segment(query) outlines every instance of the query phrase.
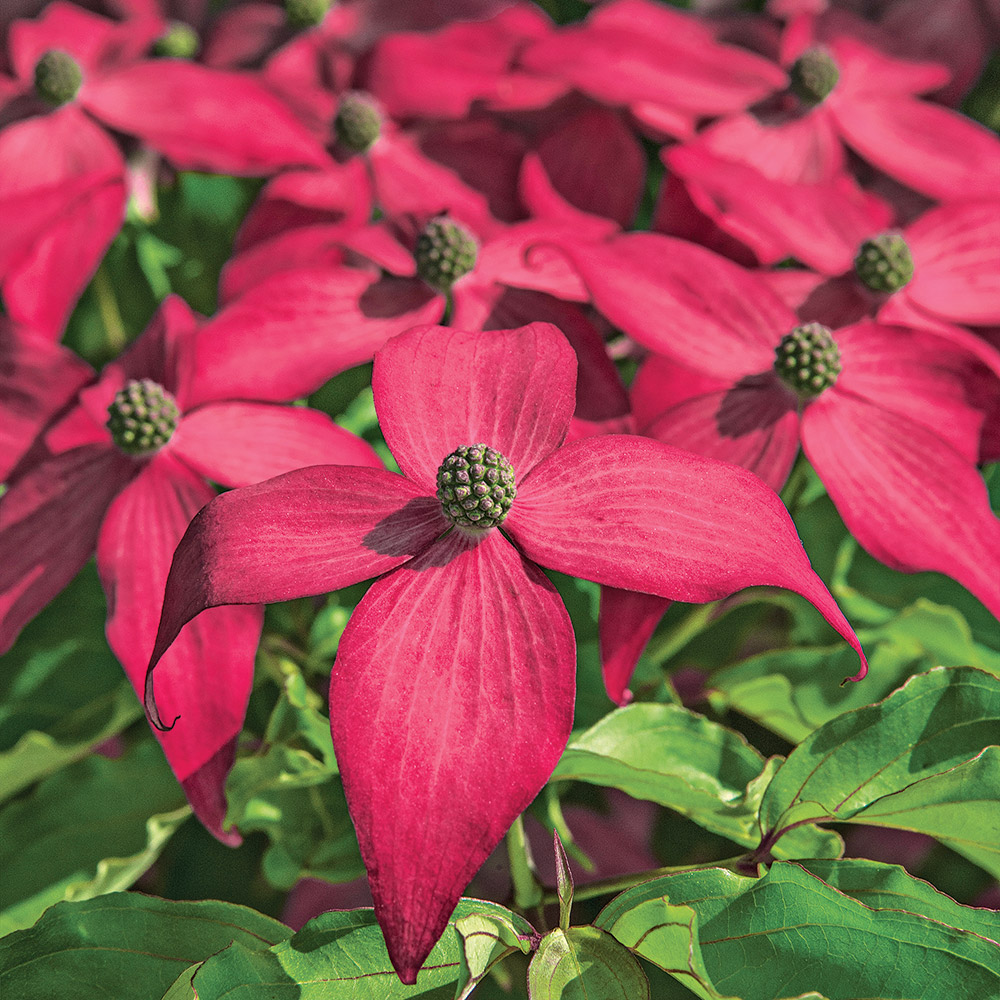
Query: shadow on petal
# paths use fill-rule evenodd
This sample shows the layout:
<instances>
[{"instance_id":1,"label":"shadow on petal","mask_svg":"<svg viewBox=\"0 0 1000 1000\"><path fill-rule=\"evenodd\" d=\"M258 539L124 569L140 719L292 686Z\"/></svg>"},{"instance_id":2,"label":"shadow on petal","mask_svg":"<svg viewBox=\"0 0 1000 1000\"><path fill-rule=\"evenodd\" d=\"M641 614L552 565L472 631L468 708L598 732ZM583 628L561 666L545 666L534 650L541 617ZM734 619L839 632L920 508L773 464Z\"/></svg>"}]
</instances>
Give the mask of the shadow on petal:
<instances>
[{"instance_id":1,"label":"shadow on petal","mask_svg":"<svg viewBox=\"0 0 1000 1000\"><path fill-rule=\"evenodd\" d=\"M431 548L439 549L437 556L441 561L421 559L421 565L445 565L457 553L435 544L452 526L442 513L440 501L435 497L414 497L398 510L380 520L362 539L362 546L381 555L394 556L419 556L430 553ZM434 531L435 526L441 530Z\"/></svg>"},{"instance_id":2,"label":"shadow on petal","mask_svg":"<svg viewBox=\"0 0 1000 1000\"><path fill-rule=\"evenodd\" d=\"M772 427L788 413L797 411L797 399L794 393L784 389L776 375L770 372L743 377L725 393L716 415L716 424L719 435L730 438L737 438L755 430L764 430Z\"/></svg>"}]
</instances>

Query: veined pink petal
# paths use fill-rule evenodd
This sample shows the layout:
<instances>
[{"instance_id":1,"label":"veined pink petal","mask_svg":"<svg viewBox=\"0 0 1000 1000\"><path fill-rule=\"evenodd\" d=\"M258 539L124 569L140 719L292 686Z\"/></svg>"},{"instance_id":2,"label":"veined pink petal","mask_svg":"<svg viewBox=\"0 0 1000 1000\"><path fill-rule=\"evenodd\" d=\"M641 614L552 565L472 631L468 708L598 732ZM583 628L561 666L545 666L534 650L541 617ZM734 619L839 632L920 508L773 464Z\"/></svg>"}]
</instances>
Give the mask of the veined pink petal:
<instances>
[{"instance_id":1,"label":"veined pink petal","mask_svg":"<svg viewBox=\"0 0 1000 1000\"><path fill-rule=\"evenodd\" d=\"M533 323L519 329L472 333L443 327L418 327L389 342L376 356L372 383L379 420L385 439L404 473L430 493L436 492L436 473L441 463L456 448L482 442L501 452L521 478L563 440L574 409L576 361L572 348L556 328L546 323Z\"/></svg>"},{"instance_id":2,"label":"veined pink petal","mask_svg":"<svg viewBox=\"0 0 1000 1000\"><path fill-rule=\"evenodd\" d=\"M982 414L969 405L970 380L978 360L965 349L944 338L920 331L865 322L835 331L834 337L841 350L843 369L833 390L838 395L847 394L927 427L972 462L977 460Z\"/></svg>"},{"instance_id":3,"label":"veined pink petal","mask_svg":"<svg viewBox=\"0 0 1000 1000\"><path fill-rule=\"evenodd\" d=\"M606 585L696 603L711 601L753 585L781 586L805 596L863 658L857 680L864 676L866 665L857 639L830 593L812 570L792 522L778 497L751 472L641 437L607 435L566 444L540 463L518 488L518 495L503 528L528 557L546 567Z\"/></svg>"},{"instance_id":4,"label":"veined pink petal","mask_svg":"<svg viewBox=\"0 0 1000 1000\"><path fill-rule=\"evenodd\" d=\"M230 604L261 604L333 591L389 571L425 549L450 526L437 499L402 477L384 470L342 466L315 466L216 496L193 520L177 548L166 587L162 618L147 678L147 709L155 723L158 719L151 697L152 668L186 623L207 608Z\"/></svg>"},{"instance_id":5,"label":"veined pink petal","mask_svg":"<svg viewBox=\"0 0 1000 1000\"><path fill-rule=\"evenodd\" d=\"M599 620L599 637L604 684L610 699L618 705L628 704L632 696L627 687L639 657L671 602L662 597L605 586L601 588Z\"/></svg>"},{"instance_id":6,"label":"veined pink petal","mask_svg":"<svg viewBox=\"0 0 1000 1000\"><path fill-rule=\"evenodd\" d=\"M210 486L165 451L154 457L110 505L97 544L97 565L108 600L107 637L140 699L143 693L146 668L156 633L171 556L191 518L215 495ZM179 782L187 779L211 761L241 730L252 682L254 659L263 618L259 607L230 607L213 609L185 628L160 662L157 677L158 702L171 717L180 716L180 722L169 731L155 733ZM222 832L215 816L215 834ZM226 775L219 774L219 791Z\"/></svg>"},{"instance_id":7,"label":"veined pink petal","mask_svg":"<svg viewBox=\"0 0 1000 1000\"><path fill-rule=\"evenodd\" d=\"M242 402L208 403L184 415L170 443L170 451L207 478L228 487L249 485L293 470L316 465L336 465L384 467L374 450L362 439L338 426L325 413L306 408Z\"/></svg>"},{"instance_id":8,"label":"veined pink petal","mask_svg":"<svg viewBox=\"0 0 1000 1000\"><path fill-rule=\"evenodd\" d=\"M454 531L421 556L373 585L354 613L342 638L330 682L331 729L349 807L369 875L376 911L395 968L404 982L412 983L464 889L513 821L543 787L564 748L572 723L575 675L575 645L570 620L557 593L538 568L523 560L498 531L476 541Z\"/></svg>"},{"instance_id":9,"label":"veined pink petal","mask_svg":"<svg viewBox=\"0 0 1000 1000\"><path fill-rule=\"evenodd\" d=\"M94 375L92 369L69 350L0 318L0 411L3 415L0 425L0 482L5 481L15 465L47 422L62 410L81 386Z\"/></svg>"},{"instance_id":10,"label":"veined pink petal","mask_svg":"<svg viewBox=\"0 0 1000 1000\"><path fill-rule=\"evenodd\" d=\"M323 165L328 158L319 144L276 97L250 76L214 69L181 60L163 59L136 63L84 86L80 98L86 108L100 120L121 131L134 134L182 168L251 175L266 174L291 165Z\"/></svg>"},{"instance_id":11,"label":"veined pink petal","mask_svg":"<svg viewBox=\"0 0 1000 1000\"><path fill-rule=\"evenodd\" d=\"M903 416L852 395L838 394L820 398L808 408L802 424L803 446L849 530L868 552L891 567L906 572L933 570L951 576L976 596L994 615L1000 617L1000 582L995 571L1000 563L1000 522L991 510L985 485L976 467L930 429Z\"/></svg>"},{"instance_id":12,"label":"veined pink petal","mask_svg":"<svg viewBox=\"0 0 1000 1000\"><path fill-rule=\"evenodd\" d=\"M639 233L620 236L600 244L586 244L565 238L551 241L566 254L589 288L594 306L610 320L644 346L718 377L739 377L766 369L773 360L773 350L782 335L798 324L794 314L756 276L708 250L682 240L651 233Z\"/></svg>"},{"instance_id":13,"label":"veined pink petal","mask_svg":"<svg viewBox=\"0 0 1000 1000\"><path fill-rule=\"evenodd\" d=\"M905 237L914 259L914 277L905 289L906 296L928 311L956 322L977 325L1000 323L1000 199L950 203L931 210L906 229Z\"/></svg>"},{"instance_id":14,"label":"veined pink petal","mask_svg":"<svg viewBox=\"0 0 1000 1000\"><path fill-rule=\"evenodd\" d=\"M277 273L225 307L199 331L195 347L196 372L187 405L223 399L240 398L282 402L309 394L338 372L369 360L387 339L415 325L440 319L444 300L417 280L381 278L370 271L343 267L335 269L312 269Z\"/></svg>"},{"instance_id":15,"label":"veined pink petal","mask_svg":"<svg viewBox=\"0 0 1000 1000\"><path fill-rule=\"evenodd\" d=\"M1000 139L985 127L954 111L929 102L903 97L866 97L865 101L851 102L849 109L837 113L837 123L846 140L858 153L892 177L932 198L944 200L961 198L994 197L1000 188Z\"/></svg>"},{"instance_id":16,"label":"veined pink petal","mask_svg":"<svg viewBox=\"0 0 1000 1000\"><path fill-rule=\"evenodd\" d=\"M8 650L25 624L70 582L94 551L99 527L109 503L135 473L135 465L118 452L105 445L90 445L59 454L23 472L0 498L0 652Z\"/></svg>"}]
</instances>

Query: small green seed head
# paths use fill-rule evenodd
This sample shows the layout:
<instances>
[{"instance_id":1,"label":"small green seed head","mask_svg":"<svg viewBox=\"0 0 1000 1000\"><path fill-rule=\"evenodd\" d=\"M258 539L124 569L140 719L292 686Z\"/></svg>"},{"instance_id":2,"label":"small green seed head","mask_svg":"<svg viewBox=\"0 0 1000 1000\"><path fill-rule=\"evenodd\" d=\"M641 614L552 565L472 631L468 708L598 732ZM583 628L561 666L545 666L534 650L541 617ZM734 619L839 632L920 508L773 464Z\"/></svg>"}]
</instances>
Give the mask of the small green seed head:
<instances>
[{"instance_id":1,"label":"small green seed head","mask_svg":"<svg viewBox=\"0 0 1000 1000\"><path fill-rule=\"evenodd\" d=\"M471 271L475 267L478 251L478 245L475 239L465 228L442 213L429 221L417 239L415 254L418 275L431 286L441 292L447 292L455 281Z\"/></svg>"},{"instance_id":2,"label":"small green seed head","mask_svg":"<svg viewBox=\"0 0 1000 1000\"><path fill-rule=\"evenodd\" d=\"M842 369L840 351L829 328L817 322L812 322L795 328L783 337L775 351L774 369L785 384L805 399L812 399L834 385Z\"/></svg>"},{"instance_id":3,"label":"small green seed head","mask_svg":"<svg viewBox=\"0 0 1000 1000\"><path fill-rule=\"evenodd\" d=\"M60 106L74 99L82 83L83 78L81 68L74 58L68 52L53 49L46 52L40 57L35 66L34 73L35 90L39 97L52 106Z\"/></svg>"},{"instance_id":4,"label":"small green seed head","mask_svg":"<svg viewBox=\"0 0 1000 1000\"><path fill-rule=\"evenodd\" d=\"M446 457L437 471L437 496L447 517L457 526L467 529L488 529L500 525L507 516L516 495L514 469L503 455L483 443L458 448Z\"/></svg>"},{"instance_id":5,"label":"small green seed head","mask_svg":"<svg viewBox=\"0 0 1000 1000\"><path fill-rule=\"evenodd\" d=\"M383 122L382 113L375 100L369 94L353 91L346 93L341 97L334 121L334 129L338 142L348 150L357 153L366 152L379 137Z\"/></svg>"},{"instance_id":6,"label":"small green seed head","mask_svg":"<svg viewBox=\"0 0 1000 1000\"><path fill-rule=\"evenodd\" d=\"M900 234L884 233L863 242L854 261L855 271L859 279L873 292L891 293L897 291L908 283L913 278L914 264L910 250L904 238Z\"/></svg>"},{"instance_id":7,"label":"small green seed head","mask_svg":"<svg viewBox=\"0 0 1000 1000\"><path fill-rule=\"evenodd\" d=\"M117 447L128 455L145 456L157 452L169 441L177 427L180 417L180 411L173 395L151 379L129 380L116 395L108 410L109 415L106 424Z\"/></svg>"},{"instance_id":8,"label":"small green seed head","mask_svg":"<svg viewBox=\"0 0 1000 1000\"><path fill-rule=\"evenodd\" d=\"M831 93L839 80L840 74L838 66L827 49L820 47L807 50L799 57L789 71L791 89L802 102L811 107L818 105Z\"/></svg>"},{"instance_id":9,"label":"small green seed head","mask_svg":"<svg viewBox=\"0 0 1000 1000\"><path fill-rule=\"evenodd\" d=\"M158 56L185 59L193 59L197 54L200 47L200 40L196 31L186 23L179 21L171 21L166 30L155 42L153 48L154 54Z\"/></svg>"},{"instance_id":10,"label":"small green seed head","mask_svg":"<svg viewBox=\"0 0 1000 1000\"><path fill-rule=\"evenodd\" d=\"M317 26L322 23L331 6L331 0L285 0L286 21L289 26L296 29L306 29Z\"/></svg>"}]
</instances>

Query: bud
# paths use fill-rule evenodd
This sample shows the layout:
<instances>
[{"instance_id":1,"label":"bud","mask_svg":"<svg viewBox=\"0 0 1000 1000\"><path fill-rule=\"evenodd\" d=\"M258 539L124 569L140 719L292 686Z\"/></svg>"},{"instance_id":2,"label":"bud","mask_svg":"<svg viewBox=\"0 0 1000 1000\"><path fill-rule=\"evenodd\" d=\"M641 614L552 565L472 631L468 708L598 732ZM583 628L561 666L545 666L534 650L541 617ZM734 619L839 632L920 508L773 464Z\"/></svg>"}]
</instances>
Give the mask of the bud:
<instances>
[{"instance_id":1,"label":"bud","mask_svg":"<svg viewBox=\"0 0 1000 1000\"><path fill-rule=\"evenodd\" d=\"M344 94L340 100L334 122L334 129L338 142L348 150L358 153L366 152L379 137L382 126L382 114L374 98L365 93L353 91Z\"/></svg>"},{"instance_id":2,"label":"bud","mask_svg":"<svg viewBox=\"0 0 1000 1000\"><path fill-rule=\"evenodd\" d=\"M795 328L783 337L775 352L774 369L785 384L805 399L813 398L834 385L842 369L840 352L829 328L819 323L813 322Z\"/></svg>"},{"instance_id":3,"label":"bud","mask_svg":"<svg viewBox=\"0 0 1000 1000\"><path fill-rule=\"evenodd\" d=\"M53 49L46 52L40 57L35 66L34 73L35 90L39 97L52 106L60 106L74 99L79 90L83 78L81 68L74 58L68 52Z\"/></svg>"},{"instance_id":4,"label":"bud","mask_svg":"<svg viewBox=\"0 0 1000 1000\"><path fill-rule=\"evenodd\" d=\"M146 456L157 452L169 441L177 427L180 417L180 412L173 395L151 379L129 380L116 395L108 410L108 419L106 423L115 444L121 451L133 456Z\"/></svg>"},{"instance_id":5,"label":"bud","mask_svg":"<svg viewBox=\"0 0 1000 1000\"><path fill-rule=\"evenodd\" d=\"M171 21L166 30L155 42L153 48L154 55L182 59L193 59L197 54L200 47L200 40L196 31L186 23L178 21Z\"/></svg>"},{"instance_id":6,"label":"bud","mask_svg":"<svg viewBox=\"0 0 1000 1000\"><path fill-rule=\"evenodd\" d=\"M799 57L789 71L791 89L802 102L811 107L818 105L832 92L840 77L839 68L829 52L825 48L818 47L807 50Z\"/></svg>"},{"instance_id":7,"label":"bud","mask_svg":"<svg viewBox=\"0 0 1000 1000\"><path fill-rule=\"evenodd\" d=\"M291 27L298 29L306 29L317 26L322 23L331 5L331 0L285 0L286 23Z\"/></svg>"},{"instance_id":8,"label":"bud","mask_svg":"<svg viewBox=\"0 0 1000 1000\"><path fill-rule=\"evenodd\" d=\"M447 292L455 281L471 271L475 266L478 250L478 244L472 235L465 228L442 213L429 221L417 239L415 253L418 275L431 286L442 292Z\"/></svg>"},{"instance_id":9,"label":"bud","mask_svg":"<svg viewBox=\"0 0 1000 1000\"><path fill-rule=\"evenodd\" d=\"M904 238L898 234L884 233L863 242L854 261L855 271L859 279L873 292L891 293L897 291L908 283L913 278L914 266L910 250Z\"/></svg>"},{"instance_id":10,"label":"bud","mask_svg":"<svg viewBox=\"0 0 1000 1000\"><path fill-rule=\"evenodd\" d=\"M457 526L467 529L490 529L504 522L516 495L515 481L513 468L503 455L483 443L458 448L446 457L437 471L437 496L447 517Z\"/></svg>"}]
</instances>

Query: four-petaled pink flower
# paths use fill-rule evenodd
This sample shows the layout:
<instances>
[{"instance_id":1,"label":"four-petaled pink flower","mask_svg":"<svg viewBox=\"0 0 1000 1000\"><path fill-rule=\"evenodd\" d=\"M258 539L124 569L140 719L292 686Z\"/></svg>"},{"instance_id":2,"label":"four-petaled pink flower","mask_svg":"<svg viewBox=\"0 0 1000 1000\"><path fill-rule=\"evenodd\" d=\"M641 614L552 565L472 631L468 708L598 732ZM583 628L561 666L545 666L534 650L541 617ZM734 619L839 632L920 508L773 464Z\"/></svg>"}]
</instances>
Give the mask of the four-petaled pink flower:
<instances>
[{"instance_id":1,"label":"four-petaled pink flower","mask_svg":"<svg viewBox=\"0 0 1000 1000\"><path fill-rule=\"evenodd\" d=\"M566 744L573 718L576 659L572 622L541 566L624 589L695 602L711 601L756 583L786 587L807 597L861 655L857 640L830 594L812 570L782 502L759 479L742 469L636 436L608 435L562 445L575 404L576 360L567 339L551 324L538 323L486 334L433 326L417 327L389 341L375 356L373 387L381 428L403 475L377 469L326 466L303 469L216 497L192 522L173 559L147 689L147 710L160 726L151 670L188 620L215 605L270 602L331 591L377 576L345 629L331 676L330 711L334 746L390 958L404 982L412 983L468 882L517 816L542 789ZM163 690L159 708L171 718L179 705ZM199 724L180 708L176 729Z\"/></svg>"}]
</instances>

